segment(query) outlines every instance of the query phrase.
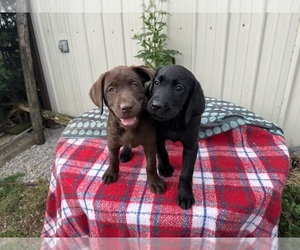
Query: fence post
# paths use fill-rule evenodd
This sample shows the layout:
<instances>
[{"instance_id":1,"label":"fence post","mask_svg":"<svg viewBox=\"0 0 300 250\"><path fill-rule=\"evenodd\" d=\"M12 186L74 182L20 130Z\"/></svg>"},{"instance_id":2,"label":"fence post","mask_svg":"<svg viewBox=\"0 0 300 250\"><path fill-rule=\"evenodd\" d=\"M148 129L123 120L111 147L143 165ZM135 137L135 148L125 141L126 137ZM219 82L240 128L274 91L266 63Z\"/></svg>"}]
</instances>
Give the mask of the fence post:
<instances>
[{"instance_id":1,"label":"fence post","mask_svg":"<svg viewBox=\"0 0 300 250\"><path fill-rule=\"evenodd\" d=\"M30 112L31 121L32 121L33 134L34 142L38 145L42 145L45 141L44 130L38 97L37 92L36 83L34 73L32 57L31 53L29 35L28 27L27 12L21 12L16 14L16 21L18 33L19 45L21 59L26 91Z\"/></svg>"}]
</instances>

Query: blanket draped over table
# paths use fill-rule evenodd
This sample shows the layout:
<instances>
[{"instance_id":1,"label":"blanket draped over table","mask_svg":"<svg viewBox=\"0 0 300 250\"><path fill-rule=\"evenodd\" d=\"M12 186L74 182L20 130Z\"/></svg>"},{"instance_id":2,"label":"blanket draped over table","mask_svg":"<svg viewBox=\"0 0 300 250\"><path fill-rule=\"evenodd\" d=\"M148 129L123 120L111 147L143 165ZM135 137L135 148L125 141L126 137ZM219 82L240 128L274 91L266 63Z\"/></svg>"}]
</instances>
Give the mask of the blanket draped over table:
<instances>
[{"instance_id":1,"label":"blanket draped over table","mask_svg":"<svg viewBox=\"0 0 300 250\"><path fill-rule=\"evenodd\" d=\"M103 127L105 122L96 109L90 111L77 118L66 128L58 142L47 201L44 226L42 232L42 237L74 237L78 236L101 237L221 237L225 236L236 237L276 237L281 210L281 197L289 169L289 155L282 132L275 124L265 121L254 113L250 115L242 108L236 113L237 106L218 100L207 98L206 110L201 122L201 128L199 134L199 147L193 179L193 190L196 202L190 210L183 210L176 203L177 188L182 162L182 147L180 143L167 142L167 146L171 163L175 169L173 176L165 179L167 187L166 193L158 195L151 193L146 182L145 159L142 147L133 149L133 159L129 162L120 164L119 180L111 184L104 184L101 178L108 165L108 150Z\"/></svg>"}]
</instances>

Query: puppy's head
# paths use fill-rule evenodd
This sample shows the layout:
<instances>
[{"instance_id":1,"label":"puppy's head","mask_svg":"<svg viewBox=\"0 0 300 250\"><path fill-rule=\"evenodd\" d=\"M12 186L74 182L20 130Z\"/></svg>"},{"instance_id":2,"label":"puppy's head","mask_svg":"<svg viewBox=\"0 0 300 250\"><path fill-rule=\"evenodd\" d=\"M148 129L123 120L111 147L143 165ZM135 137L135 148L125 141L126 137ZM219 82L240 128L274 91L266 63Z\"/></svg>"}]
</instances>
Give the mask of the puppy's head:
<instances>
[{"instance_id":1,"label":"puppy's head","mask_svg":"<svg viewBox=\"0 0 300 250\"><path fill-rule=\"evenodd\" d=\"M142 106L146 102L145 89L145 83L152 80L155 72L149 68L133 66L130 67L126 66L119 66L102 74L99 78L93 85L90 91L90 96L95 105L99 107L102 115L103 111L103 102L118 119L123 127L128 128L136 127L139 121L139 116Z\"/></svg>"},{"instance_id":2,"label":"puppy's head","mask_svg":"<svg viewBox=\"0 0 300 250\"><path fill-rule=\"evenodd\" d=\"M178 116L183 117L186 125L192 117L201 115L203 113L205 106L205 99L200 84L191 72L182 66L178 65L170 65L157 69L154 79L149 86L147 92L148 99L149 99L147 107L148 111L150 112L154 119L161 121L166 121L174 118Z\"/></svg>"}]
</instances>

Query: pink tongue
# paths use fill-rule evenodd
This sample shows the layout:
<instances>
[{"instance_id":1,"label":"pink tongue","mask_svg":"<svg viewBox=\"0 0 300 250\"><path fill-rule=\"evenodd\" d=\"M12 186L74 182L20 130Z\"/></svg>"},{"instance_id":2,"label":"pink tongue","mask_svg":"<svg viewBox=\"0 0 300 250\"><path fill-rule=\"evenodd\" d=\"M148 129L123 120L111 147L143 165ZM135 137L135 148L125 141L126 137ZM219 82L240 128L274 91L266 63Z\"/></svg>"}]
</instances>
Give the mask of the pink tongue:
<instances>
[{"instance_id":1,"label":"pink tongue","mask_svg":"<svg viewBox=\"0 0 300 250\"><path fill-rule=\"evenodd\" d=\"M136 117L132 117L130 118L120 119L122 124L125 126L131 126L135 125L137 120Z\"/></svg>"}]
</instances>

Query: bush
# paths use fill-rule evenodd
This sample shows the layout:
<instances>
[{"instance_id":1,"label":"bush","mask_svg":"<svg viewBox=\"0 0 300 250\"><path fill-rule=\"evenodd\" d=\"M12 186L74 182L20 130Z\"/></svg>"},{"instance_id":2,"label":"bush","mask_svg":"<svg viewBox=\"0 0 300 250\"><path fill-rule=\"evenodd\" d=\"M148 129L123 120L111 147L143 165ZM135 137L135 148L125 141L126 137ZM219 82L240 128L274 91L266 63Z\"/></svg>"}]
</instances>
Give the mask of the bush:
<instances>
[{"instance_id":1,"label":"bush","mask_svg":"<svg viewBox=\"0 0 300 250\"><path fill-rule=\"evenodd\" d=\"M2 100L1 105L5 102L13 102L17 100L26 100L26 93L24 84L24 80L22 70L22 66L20 58L17 31L15 19L16 19L16 13L0 13L0 30L1 28L0 37L0 99Z\"/></svg>"},{"instance_id":2,"label":"bush","mask_svg":"<svg viewBox=\"0 0 300 250\"><path fill-rule=\"evenodd\" d=\"M293 185L289 184L284 189L282 197L282 212L280 221L279 226L279 236L282 237L299 237L300 235L300 220L299 222L300 214L300 186Z\"/></svg>"}]
</instances>

